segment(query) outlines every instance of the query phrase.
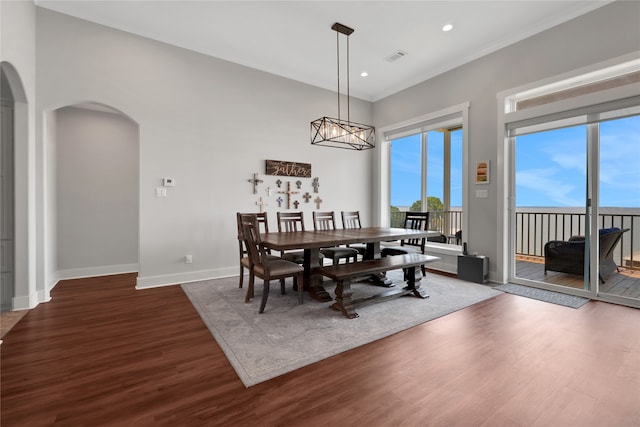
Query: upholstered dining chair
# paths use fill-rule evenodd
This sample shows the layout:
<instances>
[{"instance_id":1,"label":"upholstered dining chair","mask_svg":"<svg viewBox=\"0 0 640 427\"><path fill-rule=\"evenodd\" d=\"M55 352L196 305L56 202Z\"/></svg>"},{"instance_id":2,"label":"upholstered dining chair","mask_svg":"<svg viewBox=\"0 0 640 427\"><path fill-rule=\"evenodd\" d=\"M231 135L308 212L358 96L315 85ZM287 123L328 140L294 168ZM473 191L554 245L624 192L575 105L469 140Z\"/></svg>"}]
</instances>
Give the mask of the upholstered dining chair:
<instances>
[{"instance_id":1,"label":"upholstered dining chair","mask_svg":"<svg viewBox=\"0 0 640 427\"><path fill-rule=\"evenodd\" d=\"M244 272L245 267L249 272L250 277L253 273L250 267L250 263L245 243L242 234L241 223L242 225L242 217L248 215L255 215L258 223L258 226L262 228L262 232L268 233L269 231L267 213L243 213L237 212L238 243L239 243L240 272L239 281L239 288L243 288ZM267 257L271 259L279 259L279 256L271 255L269 250L267 250Z\"/></svg>"},{"instance_id":2,"label":"upholstered dining chair","mask_svg":"<svg viewBox=\"0 0 640 427\"><path fill-rule=\"evenodd\" d=\"M358 251L356 249L347 247L335 246L336 247L323 248L319 250L324 256L332 259L333 264L338 264L340 259L345 259L345 263L349 263L349 259L353 259L353 262L357 262ZM313 211L313 218L314 230L336 230L335 215L333 211L329 212L325 212Z\"/></svg>"},{"instance_id":3,"label":"upholstered dining chair","mask_svg":"<svg viewBox=\"0 0 640 427\"><path fill-rule=\"evenodd\" d=\"M292 232L305 231L304 218L303 211L298 212L277 212L278 232ZM281 258L286 260L300 264L303 264L304 260L304 251L290 251L281 253ZM323 258L322 253L319 258Z\"/></svg>"},{"instance_id":4,"label":"upholstered dining chair","mask_svg":"<svg viewBox=\"0 0 640 427\"><path fill-rule=\"evenodd\" d=\"M420 248L420 252L424 254L426 237L409 239L400 241L400 246L396 246L386 247L381 250L381 257L405 254L409 253L411 251L405 246L412 246ZM403 224L403 228L418 230L427 230L429 221L429 212L406 212ZM421 265L422 274L424 275L426 271L425 266Z\"/></svg>"},{"instance_id":5,"label":"upholstered dining chair","mask_svg":"<svg viewBox=\"0 0 640 427\"><path fill-rule=\"evenodd\" d=\"M345 229L358 229L362 228L359 211L341 211L341 217L344 230ZM360 255L364 257L366 250L366 245L356 245L350 244L346 246L357 250Z\"/></svg>"},{"instance_id":6,"label":"upholstered dining chair","mask_svg":"<svg viewBox=\"0 0 640 427\"><path fill-rule=\"evenodd\" d=\"M302 284L304 268L298 264L278 258L279 259L270 259L265 248L262 244L259 226L256 215L243 215L241 218L241 225L242 235L248 252L248 256L250 263L250 267L253 273L250 277L245 302L248 302L254 295L254 288L255 276L262 278L264 282L263 287L263 292L259 312L263 314L269 294L270 282L273 279L280 279L281 293L285 295L285 278L292 277L294 282L294 286L298 288L298 303L303 304L303 288Z\"/></svg>"}]
</instances>

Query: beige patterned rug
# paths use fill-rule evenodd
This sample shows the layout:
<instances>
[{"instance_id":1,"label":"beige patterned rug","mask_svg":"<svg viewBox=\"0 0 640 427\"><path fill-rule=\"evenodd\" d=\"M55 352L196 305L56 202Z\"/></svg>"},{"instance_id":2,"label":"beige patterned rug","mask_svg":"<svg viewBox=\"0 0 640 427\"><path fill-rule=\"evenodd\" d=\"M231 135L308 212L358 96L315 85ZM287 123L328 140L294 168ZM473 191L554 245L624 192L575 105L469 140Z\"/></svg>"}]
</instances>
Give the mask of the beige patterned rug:
<instances>
[{"instance_id":1,"label":"beige patterned rug","mask_svg":"<svg viewBox=\"0 0 640 427\"><path fill-rule=\"evenodd\" d=\"M313 301L306 295L304 305L297 305L297 293L292 290L291 282L287 282L287 295L281 296L278 281L273 281L265 312L259 315L258 311L263 285L256 286L255 297L250 303L244 303L247 279L245 277L245 289L239 289L237 277L182 284L183 289L222 349L244 384L248 387L321 360L461 309L486 299L502 294L489 286L477 284L427 272L421 283L431 297L424 299L407 296L356 309L360 317L348 320L339 312L328 308L332 304ZM365 284L354 285L354 298L381 292L383 288ZM395 281L401 279L401 272L394 272L388 274ZM333 296L334 286L325 286L328 292Z\"/></svg>"},{"instance_id":2,"label":"beige patterned rug","mask_svg":"<svg viewBox=\"0 0 640 427\"><path fill-rule=\"evenodd\" d=\"M4 337L29 311L30 310L21 310L19 311L9 311L0 313L0 339Z\"/></svg>"}]
</instances>

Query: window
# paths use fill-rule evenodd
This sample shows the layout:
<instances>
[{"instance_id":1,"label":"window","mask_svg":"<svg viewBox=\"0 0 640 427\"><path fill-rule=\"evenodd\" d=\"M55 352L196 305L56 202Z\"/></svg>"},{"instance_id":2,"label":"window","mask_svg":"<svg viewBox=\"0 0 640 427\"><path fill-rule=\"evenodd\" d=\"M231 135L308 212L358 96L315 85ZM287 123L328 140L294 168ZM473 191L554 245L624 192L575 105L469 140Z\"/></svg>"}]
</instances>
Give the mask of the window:
<instances>
[{"instance_id":1,"label":"window","mask_svg":"<svg viewBox=\"0 0 640 427\"><path fill-rule=\"evenodd\" d=\"M387 210L390 226L401 226L405 211L431 211L429 229L440 231L441 237L431 241L456 244L455 233L463 228L464 172L464 125L468 104L456 108L453 112L444 112L424 117L404 126L399 125L382 133L388 143L388 181L389 196L387 205L381 205L381 209Z\"/></svg>"}]
</instances>

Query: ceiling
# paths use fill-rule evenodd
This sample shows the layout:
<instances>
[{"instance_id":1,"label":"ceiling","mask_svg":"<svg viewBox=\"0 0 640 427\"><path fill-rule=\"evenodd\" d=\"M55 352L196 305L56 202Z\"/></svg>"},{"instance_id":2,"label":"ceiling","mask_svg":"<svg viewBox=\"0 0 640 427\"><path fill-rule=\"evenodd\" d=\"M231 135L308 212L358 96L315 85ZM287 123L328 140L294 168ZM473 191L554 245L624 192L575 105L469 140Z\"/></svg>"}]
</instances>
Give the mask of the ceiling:
<instances>
[{"instance_id":1,"label":"ceiling","mask_svg":"<svg viewBox=\"0 0 640 427\"><path fill-rule=\"evenodd\" d=\"M79 1L35 0L36 5L97 23L330 90L337 90L336 33L329 28L337 21L356 30L350 37L350 95L369 101L375 101L609 3L611 1L543 1L230 1ZM399 49L408 54L393 62L385 60ZM346 91L346 69L341 70L341 93ZM453 31L443 32L442 26L449 23L454 25ZM343 54L345 37L340 35ZM362 71L368 71L368 77L359 76Z\"/></svg>"}]
</instances>

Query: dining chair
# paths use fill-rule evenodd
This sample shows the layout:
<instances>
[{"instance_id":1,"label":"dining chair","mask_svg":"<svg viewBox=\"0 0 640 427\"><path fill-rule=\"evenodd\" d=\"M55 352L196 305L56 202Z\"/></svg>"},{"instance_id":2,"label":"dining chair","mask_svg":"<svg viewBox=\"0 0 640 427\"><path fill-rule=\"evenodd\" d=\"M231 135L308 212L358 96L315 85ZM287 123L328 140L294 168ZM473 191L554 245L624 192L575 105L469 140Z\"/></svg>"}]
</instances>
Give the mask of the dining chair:
<instances>
[{"instance_id":1,"label":"dining chair","mask_svg":"<svg viewBox=\"0 0 640 427\"><path fill-rule=\"evenodd\" d=\"M277 212L278 232L296 232L305 231L303 211L298 212ZM303 264L304 260L304 251L291 251L287 252L281 252L281 258L293 262L300 264ZM324 258L322 254L319 254L320 258Z\"/></svg>"},{"instance_id":2,"label":"dining chair","mask_svg":"<svg viewBox=\"0 0 640 427\"><path fill-rule=\"evenodd\" d=\"M394 246L386 247L381 250L381 257L406 254L412 251L405 246L412 246L420 248L420 252L424 254L426 237L406 239L400 241L400 246ZM406 212L402 228L418 230L427 230L429 221L429 212ZM424 275L426 271L425 265L421 265L422 274Z\"/></svg>"},{"instance_id":3,"label":"dining chair","mask_svg":"<svg viewBox=\"0 0 640 427\"><path fill-rule=\"evenodd\" d=\"M362 228L359 211L341 211L341 217L344 230L345 229L358 229ZM357 250L360 255L364 257L366 253L366 245L356 245L350 244L346 246Z\"/></svg>"},{"instance_id":4,"label":"dining chair","mask_svg":"<svg viewBox=\"0 0 640 427\"><path fill-rule=\"evenodd\" d=\"M259 226L262 228L262 232L268 233L269 231L267 214L266 212L260 213L243 213L237 212L237 223L238 233L239 253L240 265L239 288L243 288L244 271L245 267L249 272L250 277L253 273L250 267L250 263L246 246L242 234L241 223L242 225L242 216L255 215ZM270 254L270 250L267 250L267 257L271 259L278 259L280 257Z\"/></svg>"},{"instance_id":5,"label":"dining chair","mask_svg":"<svg viewBox=\"0 0 640 427\"><path fill-rule=\"evenodd\" d=\"M320 253L329 258L331 258L334 265L339 263L340 259L344 259L347 264L352 257L354 262L357 262L358 251L356 249L347 247L335 246L336 247L321 248ZM336 230L335 221L335 215L334 211L326 212L313 211L313 218L314 230L318 231L321 230Z\"/></svg>"},{"instance_id":6,"label":"dining chair","mask_svg":"<svg viewBox=\"0 0 640 427\"><path fill-rule=\"evenodd\" d=\"M455 234L454 236L455 240L455 244L457 245L461 245L462 243L462 230L458 230Z\"/></svg>"},{"instance_id":7,"label":"dining chair","mask_svg":"<svg viewBox=\"0 0 640 427\"><path fill-rule=\"evenodd\" d=\"M250 269L254 272L250 277L245 302L249 302L254 295L254 289L255 275L263 279L263 292L259 312L263 314L269 294L270 282L273 279L280 279L281 294L285 295L285 278L292 277L294 284L298 291L298 300L299 304L303 304L303 288L302 284L304 268L298 264L278 258L273 260L269 258L266 249L262 244L259 224L256 215L243 215L241 218L241 225L242 235L248 252L248 256L250 263Z\"/></svg>"}]
</instances>

